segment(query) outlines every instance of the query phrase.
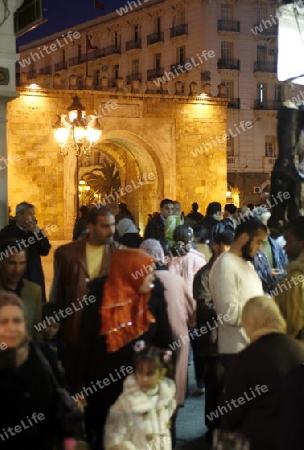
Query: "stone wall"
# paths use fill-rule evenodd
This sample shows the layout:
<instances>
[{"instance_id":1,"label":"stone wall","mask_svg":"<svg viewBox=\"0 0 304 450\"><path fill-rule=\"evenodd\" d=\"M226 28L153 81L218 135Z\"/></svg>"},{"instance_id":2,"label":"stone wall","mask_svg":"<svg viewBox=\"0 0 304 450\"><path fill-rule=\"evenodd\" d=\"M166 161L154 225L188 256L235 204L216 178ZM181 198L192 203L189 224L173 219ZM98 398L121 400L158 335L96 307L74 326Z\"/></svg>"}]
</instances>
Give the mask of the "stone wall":
<instances>
[{"instance_id":1,"label":"stone wall","mask_svg":"<svg viewBox=\"0 0 304 450\"><path fill-rule=\"evenodd\" d=\"M60 156L58 147L53 136L52 127L57 114L64 113L72 102L72 96L77 94L86 108L88 114L94 111L105 111L104 106L107 102L117 105L107 115L103 114L99 120L102 125L103 133L101 141L95 145L96 149L114 158L124 174L123 187L130 186L124 196L117 200L127 203L143 231L145 225L147 214L159 210L159 203L162 198L167 197L179 200L185 213L189 213L192 201L197 201L203 213L209 201L225 202L227 185L226 140L217 140L217 136L223 136L226 130L227 111L225 100L216 98L197 98L122 94L114 95L97 91L32 91L24 89L20 91L20 97L11 102L8 109L8 145L9 153L15 162L9 164L9 204L13 208L21 201L26 200L36 204L38 223L45 228L52 225L59 227L57 232L51 231L51 239L70 239L76 212L76 157L71 153L65 157ZM145 173L151 179L139 186L138 180L143 179Z\"/></svg>"}]
</instances>

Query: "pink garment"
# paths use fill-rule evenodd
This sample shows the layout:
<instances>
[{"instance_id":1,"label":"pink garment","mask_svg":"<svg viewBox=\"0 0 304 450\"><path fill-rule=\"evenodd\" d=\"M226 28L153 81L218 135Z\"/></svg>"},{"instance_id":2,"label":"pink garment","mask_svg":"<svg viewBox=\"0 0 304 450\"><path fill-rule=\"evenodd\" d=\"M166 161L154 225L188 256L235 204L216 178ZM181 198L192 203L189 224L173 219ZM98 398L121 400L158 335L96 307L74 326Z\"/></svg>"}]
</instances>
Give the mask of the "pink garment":
<instances>
[{"instance_id":1,"label":"pink garment","mask_svg":"<svg viewBox=\"0 0 304 450\"><path fill-rule=\"evenodd\" d=\"M185 400L187 380L189 344L188 335L188 328L195 326L196 322L196 313L195 315L196 302L189 293L188 287L186 283L181 277L166 270L156 270L155 274L163 284L165 288L164 294L167 305L168 316L172 331L174 341L172 344L172 351L175 347L176 361L175 383L177 388L176 391L176 400L178 405L182 405Z\"/></svg>"},{"instance_id":2,"label":"pink garment","mask_svg":"<svg viewBox=\"0 0 304 450\"><path fill-rule=\"evenodd\" d=\"M205 256L201 253L194 249L190 249L190 251L183 256L174 257L170 258L170 260L168 264L168 268L170 272L181 276L186 282L188 286L189 292L192 297L193 293L193 280L195 275L201 267L202 268L206 263Z\"/></svg>"}]
</instances>

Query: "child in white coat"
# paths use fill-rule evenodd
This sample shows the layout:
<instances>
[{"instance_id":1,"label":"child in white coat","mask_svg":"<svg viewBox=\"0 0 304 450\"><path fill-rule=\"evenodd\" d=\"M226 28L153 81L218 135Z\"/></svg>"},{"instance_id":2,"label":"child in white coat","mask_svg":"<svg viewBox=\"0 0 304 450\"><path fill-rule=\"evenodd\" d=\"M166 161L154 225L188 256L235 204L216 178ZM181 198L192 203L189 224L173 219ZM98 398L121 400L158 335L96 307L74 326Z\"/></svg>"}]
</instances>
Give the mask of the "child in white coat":
<instances>
[{"instance_id":1,"label":"child in white coat","mask_svg":"<svg viewBox=\"0 0 304 450\"><path fill-rule=\"evenodd\" d=\"M134 374L128 376L124 382L123 392L115 403L110 409L105 428L105 450L171 450L170 420L176 408L175 395L175 384L173 380L165 377L172 355L172 351L165 351L146 345L144 341L138 341L135 345Z\"/></svg>"}]
</instances>

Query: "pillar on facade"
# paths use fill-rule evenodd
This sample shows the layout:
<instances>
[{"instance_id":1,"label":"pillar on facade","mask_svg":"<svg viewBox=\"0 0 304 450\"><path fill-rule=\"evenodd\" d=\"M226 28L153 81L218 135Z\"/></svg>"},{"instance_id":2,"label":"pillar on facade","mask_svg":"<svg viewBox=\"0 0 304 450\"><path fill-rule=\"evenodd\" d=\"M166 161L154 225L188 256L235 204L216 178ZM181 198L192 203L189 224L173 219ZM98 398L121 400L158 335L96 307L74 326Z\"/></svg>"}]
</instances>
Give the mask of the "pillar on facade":
<instances>
[{"instance_id":1,"label":"pillar on facade","mask_svg":"<svg viewBox=\"0 0 304 450\"><path fill-rule=\"evenodd\" d=\"M15 66L19 57L16 51L16 40L14 32L14 13L22 4L24 0L9 0L6 2L0 2L0 18L7 17L1 24L0 31L0 40L1 44L0 55L0 140L0 223L0 229L4 227L8 221L8 174L7 169L9 162L7 151L6 122L7 124L7 103L18 96L16 92L16 79ZM7 16L5 16L8 9L11 13Z\"/></svg>"}]
</instances>

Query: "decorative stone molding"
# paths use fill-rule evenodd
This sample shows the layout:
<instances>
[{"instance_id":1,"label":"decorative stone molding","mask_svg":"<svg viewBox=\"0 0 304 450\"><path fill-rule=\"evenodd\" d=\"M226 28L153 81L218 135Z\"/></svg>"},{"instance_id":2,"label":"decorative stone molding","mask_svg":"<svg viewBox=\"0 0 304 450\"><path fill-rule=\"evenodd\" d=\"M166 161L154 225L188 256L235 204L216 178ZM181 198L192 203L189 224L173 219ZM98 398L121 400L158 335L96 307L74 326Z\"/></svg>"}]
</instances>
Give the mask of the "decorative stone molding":
<instances>
[{"instance_id":1,"label":"decorative stone molding","mask_svg":"<svg viewBox=\"0 0 304 450\"><path fill-rule=\"evenodd\" d=\"M152 82L154 81L146 81L146 85L147 89L146 88L146 93L155 93L156 91L156 87L154 83Z\"/></svg>"},{"instance_id":2,"label":"decorative stone molding","mask_svg":"<svg viewBox=\"0 0 304 450\"><path fill-rule=\"evenodd\" d=\"M55 74L53 77L54 88L56 88L57 86L57 88L61 86L61 81L62 83L61 76L60 74Z\"/></svg>"},{"instance_id":3,"label":"decorative stone molding","mask_svg":"<svg viewBox=\"0 0 304 450\"><path fill-rule=\"evenodd\" d=\"M175 91L174 95L184 95L183 84L181 81L177 81L177 83L176 81L174 85L175 87Z\"/></svg>"},{"instance_id":4,"label":"decorative stone molding","mask_svg":"<svg viewBox=\"0 0 304 450\"><path fill-rule=\"evenodd\" d=\"M211 83L205 83L204 88L204 93L209 96L211 95L211 85L212 87Z\"/></svg>"},{"instance_id":5,"label":"decorative stone molding","mask_svg":"<svg viewBox=\"0 0 304 450\"><path fill-rule=\"evenodd\" d=\"M93 85L93 80L94 80L92 76L86 76L85 79L85 85L86 89L92 89Z\"/></svg>"},{"instance_id":6,"label":"decorative stone molding","mask_svg":"<svg viewBox=\"0 0 304 450\"><path fill-rule=\"evenodd\" d=\"M192 96L196 96L198 93L198 86L196 82L191 82L189 86L189 94L187 95Z\"/></svg>"},{"instance_id":7,"label":"decorative stone molding","mask_svg":"<svg viewBox=\"0 0 304 450\"><path fill-rule=\"evenodd\" d=\"M226 97L226 88L225 84L222 83L217 86L218 90L217 98L218 97Z\"/></svg>"},{"instance_id":8,"label":"decorative stone molding","mask_svg":"<svg viewBox=\"0 0 304 450\"><path fill-rule=\"evenodd\" d=\"M138 80L132 80L131 83L131 92L134 93L139 93L140 81Z\"/></svg>"},{"instance_id":9,"label":"decorative stone molding","mask_svg":"<svg viewBox=\"0 0 304 450\"><path fill-rule=\"evenodd\" d=\"M71 76L70 74L69 81L69 87L70 89L74 89L77 88L77 84L78 78L77 76L72 74Z\"/></svg>"},{"instance_id":10,"label":"decorative stone molding","mask_svg":"<svg viewBox=\"0 0 304 450\"><path fill-rule=\"evenodd\" d=\"M109 89L108 86L108 78L106 77L102 77L101 80L101 90L105 90L105 91Z\"/></svg>"},{"instance_id":11,"label":"decorative stone molding","mask_svg":"<svg viewBox=\"0 0 304 450\"><path fill-rule=\"evenodd\" d=\"M124 79L120 77L121 78L117 78L116 83L116 92L124 92Z\"/></svg>"}]
</instances>

